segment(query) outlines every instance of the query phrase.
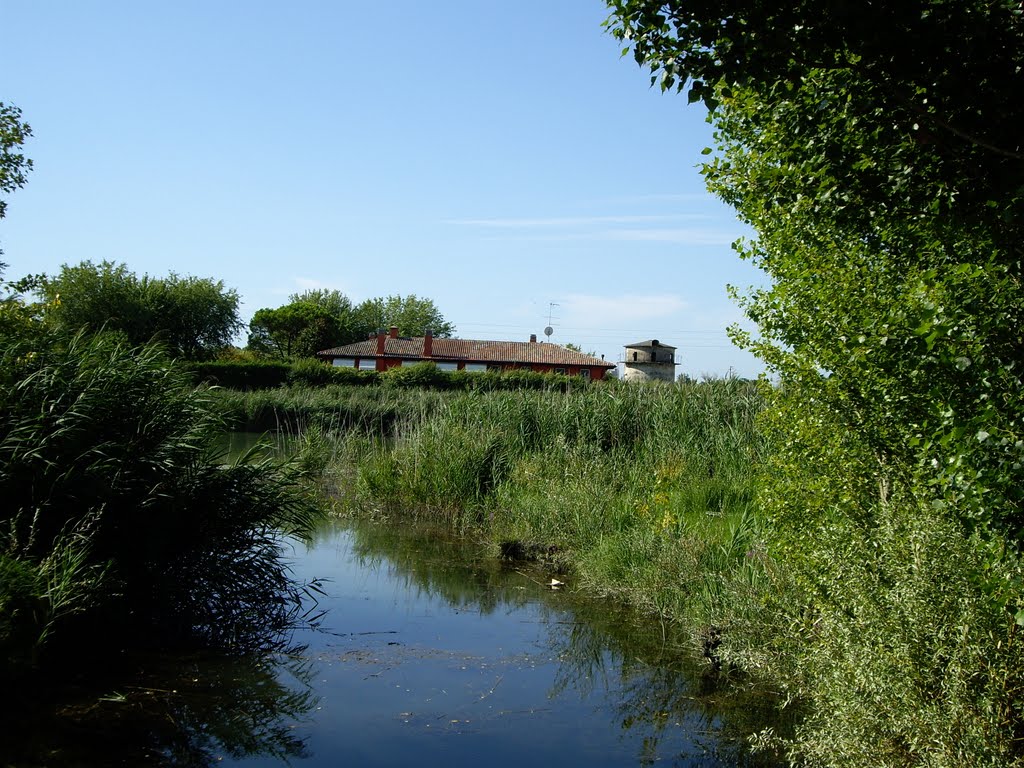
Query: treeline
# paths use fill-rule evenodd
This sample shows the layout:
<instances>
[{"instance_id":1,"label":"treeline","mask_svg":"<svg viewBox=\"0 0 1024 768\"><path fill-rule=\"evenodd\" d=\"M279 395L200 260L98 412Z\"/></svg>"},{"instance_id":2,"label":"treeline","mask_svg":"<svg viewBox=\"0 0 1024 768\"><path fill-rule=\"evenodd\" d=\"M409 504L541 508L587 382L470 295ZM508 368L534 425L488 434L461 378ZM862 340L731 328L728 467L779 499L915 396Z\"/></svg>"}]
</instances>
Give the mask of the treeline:
<instances>
[{"instance_id":1,"label":"treeline","mask_svg":"<svg viewBox=\"0 0 1024 768\"><path fill-rule=\"evenodd\" d=\"M219 358L290 361L313 357L318 351L358 341L379 330L397 327L402 335L421 335L429 328L436 337L450 337L456 328L446 321L432 300L413 295L372 298L356 304L339 291L318 289L292 294L282 307L258 309L248 325L247 345L243 351L233 347L236 336L246 328L239 315L240 295L217 279L171 274L165 277L138 276L122 263L84 261L76 265L64 265L57 274L29 276L18 282L19 292L35 292L47 308L47 321L71 333L81 329L119 334L132 345L153 341L164 345L170 355L193 361L207 361Z\"/></svg>"},{"instance_id":2,"label":"treeline","mask_svg":"<svg viewBox=\"0 0 1024 768\"><path fill-rule=\"evenodd\" d=\"M265 308L257 311L250 322L247 349L256 355L284 359L308 358L323 350L363 340L371 333L396 327L401 335L412 336L423 335L428 328L437 337L450 337L456 329L442 315L432 301L415 295L374 298L355 304L338 290L313 289L291 295L287 304L277 308Z\"/></svg>"}]
</instances>

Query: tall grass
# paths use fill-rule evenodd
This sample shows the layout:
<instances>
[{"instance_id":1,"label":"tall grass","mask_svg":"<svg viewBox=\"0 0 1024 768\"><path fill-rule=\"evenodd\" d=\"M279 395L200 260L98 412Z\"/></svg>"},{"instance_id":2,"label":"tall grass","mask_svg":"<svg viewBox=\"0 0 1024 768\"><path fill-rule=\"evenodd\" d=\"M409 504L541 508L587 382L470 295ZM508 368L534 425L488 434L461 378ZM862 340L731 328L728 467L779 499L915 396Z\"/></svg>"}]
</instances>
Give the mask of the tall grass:
<instances>
[{"instance_id":1,"label":"tall grass","mask_svg":"<svg viewBox=\"0 0 1024 768\"><path fill-rule=\"evenodd\" d=\"M370 414L387 407L393 415L387 433L346 434L333 461L343 505L355 513L433 518L459 528L478 527L484 530L498 553L547 559L557 569L570 570L591 589L618 594L647 609L700 626L720 625L735 582L757 579L758 526L753 501L752 475L763 448L753 423L762 401L753 383L726 379L673 385L634 385L612 382L571 391L443 392L381 389L340 392L276 391L276 401L318 403L305 412L322 424L367 424L363 416L352 417L357 402ZM340 396L334 414L329 409L331 398Z\"/></svg>"},{"instance_id":2,"label":"tall grass","mask_svg":"<svg viewBox=\"0 0 1024 768\"><path fill-rule=\"evenodd\" d=\"M763 574L764 561L752 477L765 449L754 422L763 402L755 384L733 378L700 382L642 385L611 381L571 389L451 390L393 387L288 387L252 392L216 391L211 393L235 422L294 430L316 444L343 507L352 513L429 518L460 528L483 527L497 553L544 558L558 568L572 571L591 589L619 594L646 609L702 627L727 625Z\"/></svg>"},{"instance_id":3,"label":"tall grass","mask_svg":"<svg viewBox=\"0 0 1024 768\"><path fill-rule=\"evenodd\" d=\"M423 390L403 390L395 388L328 385L323 387L291 386L272 389L245 391L229 389L216 389L208 391L226 421L235 428L259 431L282 429L297 432L313 425L332 431L349 430L378 435L389 435L397 426L432 409L433 404L442 400L446 393Z\"/></svg>"},{"instance_id":4,"label":"tall grass","mask_svg":"<svg viewBox=\"0 0 1024 768\"><path fill-rule=\"evenodd\" d=\"M268 461L224 464L216 446L225 428L206 392L194 390L187 374L168 361L157 347L133 348L110 338L41 335L27 339L0 338L0 559L0 645L9 663L33 661L42 647L84 650L88 646L154 638L249 648L271 641L268 629L286 626L297 610L300 594L278 552L283 536L308 534L319 512L302 481L302 468Z\"/></svg>"}]
</instances>

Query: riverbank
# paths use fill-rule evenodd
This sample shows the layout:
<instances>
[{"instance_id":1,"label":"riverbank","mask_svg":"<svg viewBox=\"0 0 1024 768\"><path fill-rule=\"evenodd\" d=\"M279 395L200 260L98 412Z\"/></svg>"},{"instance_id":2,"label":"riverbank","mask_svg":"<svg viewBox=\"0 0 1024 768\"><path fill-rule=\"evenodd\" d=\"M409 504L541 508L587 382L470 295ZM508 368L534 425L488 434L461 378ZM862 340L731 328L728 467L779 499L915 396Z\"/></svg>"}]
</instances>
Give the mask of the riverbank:
<instances>
[{"instance_id":1,"label":"riverbank","mask_svg":"<svg viewBox=\"0 0 1024 768\"><path fill-rule=\"evenodd\" d=\"M570 580L561 590L548 587L545 567L486 557L474 538L434 526L397 520L326 520L313 531L311 543L288 549L296 580L321 579L320 620L295 632L286 653L224 654L128 654L114 667L88 668L49 693L36 691L37 707L21 707L4 721L17 740L0 741L0 763L29 767L48 765L286 765L319 766L472 765L485 755L490 766L521 766L525 762L564 766L718 765L775 768L782 763L778 754L750 754L747 737L768 727L784 730L789 726L772 695L719 678L689 650L681 627L656 623L614 601L592 598Z\"/></svg>"},{"instance_id":2,"label":"riverbank","mask_svg":"<svg viewBox=\"0 0 1024 768\"><path fill-rule=\"evenodd\" d=\"M754 497L754 473L765 449L754 422L763 405L756 383L731 379L636 387L613 381L571 391L439 391L419 389L333 387L324 389L296 387L256 392L224 392L220 398L234 418L304 425L305 455L321 457L319 469L337 497L341 512L355 516L427 519L461 531L472 529L485 537L492 553L507 558L545 560L556 570L571 571L582 587L593 593L613 595L649 613L691 627L695 644L707 650L748 600L764 569Z\"/></svg>"}]
</instances>

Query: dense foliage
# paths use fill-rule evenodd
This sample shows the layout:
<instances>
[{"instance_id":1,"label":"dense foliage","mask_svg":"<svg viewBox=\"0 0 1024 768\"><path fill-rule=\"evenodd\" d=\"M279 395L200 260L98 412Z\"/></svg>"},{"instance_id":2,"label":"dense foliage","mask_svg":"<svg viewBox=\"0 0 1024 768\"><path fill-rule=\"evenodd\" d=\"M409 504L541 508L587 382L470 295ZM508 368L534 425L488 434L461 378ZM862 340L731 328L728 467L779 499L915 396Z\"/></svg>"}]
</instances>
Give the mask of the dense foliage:
<instances>
[{"instance_id":1,"label":"dense foliage","mask_svg":"<svg viewBox=\"0 0 1024 768\"><path fill-rule=\"evenodd\" d=\"M23 186L26 181L26 174L32 169L32 161L25 156L21 149L27 137L31 136L31 127L23 121L21 110L16 107L0 102L0 193L9 193ZM0 198L0 219L4 218L6 211L6 201Z\"/></svg>"},{"instance_id":2,"label":"dense foliage","mask_svg":"<svg viewBox=\"0 0 1024 768\"><path fill-rule=\"evenodd\" d=\"M455 326L445 319L432 300L410 294L406 296L398 295L369 299L361 303L356 310L361 326L359 330L367 332L397 327L399 335L408 336L422 336L429 329L435 337L451 337L455 332Z\"/></svg>"},{"instance_id":3,"label":"dense foliage","mask_svg":"<svg viewBox=\"0 0 1024 768\"><path fill-rule=\"evenodd\" d=\"M771 276L772 286L741 299L760 335L739 337L768 363L779 379L766 425L772 446L762 484L769 553L787 577L764 612L757 648L733 636L738 656L786 672L793 691L813 704L792 756L816 764L1005 764L1024 758L1023 657L1024 590L1019 559L1024 525L1021 344L1024 163L1019 127L1024 121L1024 22L1018 2L939 1L862 8L810 0L787 4L609 0L611 29L666 88L679 88L712 107L718 153L704 169L710 186L754 227L757 238L738 249Z\"/></svg>"},{"instance_id":4,"label":"dense foliage","mask_svg":"<svg viewBox=\"0 0 1024 768\"><path fill-rule=\"evenodd\" d=\"M225 428L204 391L193 388L188 375L153 346L136 348L108 334L68 337L36 324L34 333L0 336L0 492L6 500L0 513L0 667L30 664L46 653L73 645L77 657L117 636L120 642L197 643L214 646L252 648L273 641L298 611L300 593L278 553L283 536L307 534L317 510L300 481L300 469L257 460L224 465L217 446Z\"/></svg>"},{"instance_id":5,"label":"dense foliage","mask_svg":"<svg viewBox=\"0 0 1024 768\"><path fill-rule=\"evenodd\" d=\"M137 345L159 340L173 354L190 359L206 359L229 345L241 325L238 315L239 298L237 292L224 286L223 282L207 278L182 277L172 273L165 278L138 277L123 264L83 262L75 266L64 265L58 275L42 277L38 290L52 306L47 318L71 334L83 328L92 331L120 332L129 343Z\"/></svg>"},{"instance_id":6,"label":"dense foliage","mask_svg":"<svg viewBox=\"0 0 1024 768\"><path fill-rule=\"evenodd\" d=\"M290 296L289 303L277 308L262 308L255 313L249 325L248 348L254 352L286 359L294 357L311 357L318 351L354 341L358 336L353 310L350 300L338 291L308 291Z\"/></svg>"},{"instance_id":7,"label":"dense foliage","mask_svg":"<svg viewBox=\"0 0 1024 768\"><path fill-rule=\"evenodd\" d=\"M455 327L445 320L433 302L415 295L368 299L355 306L344 294L336 290L313 289L289 296L289 303L277 308L262 308L255 313L249 325L248 349L258 354L286 359L312 357L319 351L366 339L369 334L395 327L400 334L410 336L422 335L429 329L437 337L448 337L454 333Z\"/></svg>"}]
</instances>

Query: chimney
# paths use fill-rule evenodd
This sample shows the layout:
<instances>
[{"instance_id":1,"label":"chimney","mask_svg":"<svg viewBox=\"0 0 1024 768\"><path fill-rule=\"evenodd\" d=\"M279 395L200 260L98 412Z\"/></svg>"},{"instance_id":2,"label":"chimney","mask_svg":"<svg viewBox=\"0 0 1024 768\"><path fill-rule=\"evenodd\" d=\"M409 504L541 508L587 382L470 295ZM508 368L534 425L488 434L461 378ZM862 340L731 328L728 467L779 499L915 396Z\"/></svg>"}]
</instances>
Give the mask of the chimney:
<instances>
[{"instance_id":1,"label":"chimney","mask_svg":"<svg viewBox=\"0 0 1024 768\"><path fill-rule=\"evenodd\" d=\"M537 341L537 335L535 334L531 334L529 339L530 343L536 343Z\"/></svg>"},{"instance_id":2,"label":"chimney","mask_svg":"<svg viewBox=\"0 0 1024 768\"><path fill-rule=\"evenodd\" d=\"M393 339L397 338L398 334L398 326L391 326L389 330L389 337Z\"/></svg>"},{"instance_id":3,"label":"chimney","mask_svg":"<svg viewBox=\"0 0 1024 768\"><path fill-rule=\"evenodd\" d=\"M369 331L368 334L367 339L371 340L376 338L378 332L376 331Z\"/></svg>"},{"instance_id":4,"label":"chimney","mask_svg":"<svg viewBox=\"0 0 1024 768\"><path fill-rule=\"evenodd\" d=\"M424 357L432 357L432 329L426 329L424 334L423 353Z\"/></svg>"},{"instance_id":5,"label":"chimney","mask_svg":"<svg viewBox=\"0 0 1024 768\"><path fill-rule=\"evenodd\" d=\"M385 343L387 336L383 330L379 330L376 335L376 355L383 355L385 348Z\"/></svg>"}]
</instances>

